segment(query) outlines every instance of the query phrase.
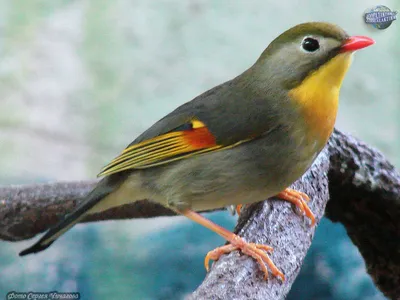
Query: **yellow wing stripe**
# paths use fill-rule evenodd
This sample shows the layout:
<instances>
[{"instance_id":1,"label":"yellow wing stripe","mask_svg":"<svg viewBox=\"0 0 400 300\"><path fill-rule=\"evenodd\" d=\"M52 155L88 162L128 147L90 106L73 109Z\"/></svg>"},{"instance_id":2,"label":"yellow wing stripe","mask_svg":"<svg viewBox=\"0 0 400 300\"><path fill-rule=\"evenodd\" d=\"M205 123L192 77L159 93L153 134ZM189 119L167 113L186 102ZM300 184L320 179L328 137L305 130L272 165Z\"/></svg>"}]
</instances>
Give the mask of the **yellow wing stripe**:
<instances>
[{"instance_id":1,"label":"yellow wing stripe","mask_svg":"<svg viewBox=\"0 0 400 300\"><path fill-rule=\"evenodd\" d=\"M179 137L183 135L183 132L178 132L173 132L169 133L159 136L156 137L131 146L125 149L122 153L125 153L130 152L135 149L137 148L141 148L146 145L155 143L159 141L166 140L175 137Z\"/></svg>"},{"instance_id":2,"label":"yellow wing stripe","mask_svg":"<svg viewBox=\"0 0 400 300\"><path fill-rule=\"evenodd\" d=\"M185 155L178 156L171 159L161 161L153 163L150 163L144 166L134 167L138 169L143 169L161 165L188 158L193 156L197 156L212 151L216 151L228 148L219 145L211 148L207 148L189 153Z\"/></svg>"},{"instance_id":3,"label":"yellow wing stripe","mask_svg":"<svg viewBox=\"0 0 400 300\"><path fill-rule=\"evenodd\" d=\"M122 168L117 167L119 168L112 170L108 170L101 173L97 176L105 176L131 169L144 169L161 165L172 162L191 157L192 156L199 155L208 152L216 150L228 148L226 147L222 148L222 146L216 146L211 148L207 148L193 152L190 153L186 155L182 155L171 159L167 159L160 161L159 159L155 159L149 160L146 164L142 164L131 166L133 165L128 165ZM184 153L186 152L181 152Z\"/></svg>"},{"instance_id":4,"label":"yellow wing stripe","mask_svg":"<svg viewBox=\"0 0 400 300\"><path fill-rule=\"evenodd\" d=\"M180 144L179 141L181 141L181 138L171 138L171 139L152 144L149 145L142 148L140 148L134 149L129 152L122 154L115 159L109 165L113 164L118 163L122 161L134 157L132 156L141 155L141 153L147 153L150 151L159 151L159 149L168 146L176 145Z\"/></svg>"},{"instance_id":5,"label":"yellow wing stripe","mask_svg":"<svg viewBox=\"0 0 400 300\"><path fill-rule=\"evenodd\" d=\"M177 147L173 146L167 148L161 149L163 150L156 153L151 152L143 155L140 157L136 157L121 164L117 164L116 166L110 168L109 170L111 171L115 169L123 168L126 166L131 166L132 168L138 165L146 164L146 163L150 161L162 159L166 157L166 155L171 156L187 152L185 149L188 148L185 144L184 146ZM174 151L169 151L169 150L173 150Z\"/></svg>"},{"instance_id":6,"label":"yellow wing stripe","mask_svg":"<svg viewBox=\"0 0 400 300\"><path fill-rule=\"evenodd\" d=\"M143 151L138 151L131 154L121 159L116 160L115 163L120 163L128 159L139 159L143 157L147 157L150 154L156 154L164 152L172 148L178 147L184 145L181 143L176 142L174 143L165 143L159 147L153 148L147 150L143 148Z\"/></svg>"},{"instance_id":7,"label":"yellow wing stripe","mask_svg":"<svg viewBox=\"0 0 400 300\"><path fill-rule=\"evenodd\" d=\"M151 164L141 167L134 167L138 169L143 169L157 166L176 161L183 159L189 158L190 157L199 155L204 154L211 151L217 151L229 149L233 148L241 144L250 140L252 139L247 139L245 140L244 140L228 146L223 147L225 146L220 145L209 148L207 148L193 152L189 153L186 155L184 155L160 162L155 163Z\"/></svg>"},{"instance_id":8,"label":"yellow wing stripe","mask_svg":"<svg viewBox=\"0 0 400 300\"><path fill-rule=\"evenodd\" d=\"M191 123L192 123L192 127L195 129L205 127L205 124L200 121L196 120L192 120Z\"/></svg>"}]
</instances>

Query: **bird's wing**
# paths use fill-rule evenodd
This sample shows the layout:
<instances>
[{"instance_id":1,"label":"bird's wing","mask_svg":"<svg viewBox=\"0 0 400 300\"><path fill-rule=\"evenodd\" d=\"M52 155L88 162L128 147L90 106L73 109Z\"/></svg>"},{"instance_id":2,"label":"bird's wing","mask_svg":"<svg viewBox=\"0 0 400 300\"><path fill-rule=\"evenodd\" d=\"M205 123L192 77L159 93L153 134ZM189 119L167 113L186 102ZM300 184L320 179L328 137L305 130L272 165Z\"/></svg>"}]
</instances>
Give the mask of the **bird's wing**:
<instances>
[{"instance_id":1,"label":"bird's wing","mask_svg":"<svg viewBox=\"0 0 400 300\"><path fill-rule=\"evenodd\" d=\"M112 174L131 169L142 169L156 166L212 151L220 150L233 147L247 140L239 140L235 143L226 145L222 144L218 144L216 138L202 121L195 118L182 122L179 118L172 118L175 124L171 126L171 121L168 127L174 127L155 136L156 128L150 128L149 132L145 132L148 138L141 136L134 142L127 147L123 152L102 169L101 173L97 176L103 176Z\"/></svg>"},{"instance_id":2,"label":"bird's wing","mask_svg":"<svg viewBox=\"0 0 400 300\"><path fill-rule=\"evenodd\" d=\"M279 124L278 120L282 119L280 112L284 110L275 105L266 105L267 98L261 98L257 95L248 94L235 90L229 81L210 90L178 108L157 122L142 134L125 149L122 153L103 168L99 176L111 175L126 170L147 168L160 165L209 152L222 150L233 147L258 137L276 129Z\"/></svg>"}]
</instances>

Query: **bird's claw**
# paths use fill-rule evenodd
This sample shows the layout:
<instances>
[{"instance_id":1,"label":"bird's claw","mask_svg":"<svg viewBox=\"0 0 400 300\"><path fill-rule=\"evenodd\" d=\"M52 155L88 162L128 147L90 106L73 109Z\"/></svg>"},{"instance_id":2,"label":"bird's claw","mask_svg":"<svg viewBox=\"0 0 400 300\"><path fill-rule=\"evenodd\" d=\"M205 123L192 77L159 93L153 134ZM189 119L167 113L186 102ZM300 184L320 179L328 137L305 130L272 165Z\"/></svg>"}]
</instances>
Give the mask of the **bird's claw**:
<instances>
[{"instance_id":1,"label":"bird's claw","mask_svg":"<svg viewBox=\"0 0 400 300\"><path fill-rule=\"evenodd\" d=\"M300 211L300 213L304 215L305 214L311 221L311 225L312 227L315 223L315 217L314 215L308 206L307 203L311 199L305 193L301 192L288 188L283 191L276 196L280 198L280 199L288 201L295 205Z\"/></svg>"},{"instance_id":2,"label":"bird's claw","mask_svg":"<svg viewBox=\"0 0 400 300\"><path fill-rule=\"evenodd\" d=\"M267 265L270 269L272 274L276 277L281 278L284 282L285 278L283 274L275 265L266 252L272 252L273 248L267 245L258 244L245 242L241 237L235 235L230 244L219 247L207 253L204 261L206 270L209 271L209 261L212 260L217 261L223 254L227 254L236 250L241 250L245 254L255 259L259 264L264 274L264 279L268 279L269 275Z\"/></svg>"}]
</instances>

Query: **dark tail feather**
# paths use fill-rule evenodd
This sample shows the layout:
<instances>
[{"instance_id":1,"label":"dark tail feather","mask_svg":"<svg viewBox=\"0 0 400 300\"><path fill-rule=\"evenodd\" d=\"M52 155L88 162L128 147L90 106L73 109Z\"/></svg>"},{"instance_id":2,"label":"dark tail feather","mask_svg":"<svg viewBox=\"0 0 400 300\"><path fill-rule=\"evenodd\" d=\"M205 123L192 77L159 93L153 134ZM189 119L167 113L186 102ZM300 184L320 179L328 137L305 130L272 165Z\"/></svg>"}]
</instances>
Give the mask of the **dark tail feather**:
<instances>
[{"instance_id":1,"label":"dark tail feather","mask_svg":"<svg viewBox=\"0 0 400 300\"><path fill-rule=\"evenodd\" d=\"M20 252L18 256L22 256L42 251L48 248L54 241L77 223L84 217L86 212L92 208L101 200L122 184L127 175L126 172L121 172L107 177L100 181L93 191L91 191L77 208L72 213L68 215L61 221L49 230L40 240L30 247Z\"/></svg>"},{"instance_id":2,"label":"dark tail feather","mask_svg":"<svg viewBox=\"0 0 400 300\"><path fill-rule=\"evenodd\" d=\"M19 253L19 256L24 256L30 254L39 252L44 250L48 248L55 240L52 241L47 244L41 244L42 240L39 241L30 247L24 250Z\"/></svg>"}]
</instances>

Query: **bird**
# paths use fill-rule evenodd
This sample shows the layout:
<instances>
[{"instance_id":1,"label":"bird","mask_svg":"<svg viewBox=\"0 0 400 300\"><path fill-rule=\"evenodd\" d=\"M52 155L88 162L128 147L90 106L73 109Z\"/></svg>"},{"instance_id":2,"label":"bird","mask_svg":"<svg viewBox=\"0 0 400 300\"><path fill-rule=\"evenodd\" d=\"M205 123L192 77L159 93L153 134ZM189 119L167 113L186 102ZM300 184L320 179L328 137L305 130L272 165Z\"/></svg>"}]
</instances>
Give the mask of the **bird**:
<instances>
[{"instance_id":1,"label":"bird","mask_svg":"<svg viewBox=\"0 0 400 300\"><path fill-rule=\"evenodd\" d=\"M365 36L349 36L339 25L323 22L309 22L297 25L287 30L274 39L251 66L239 75L203 93L172 111L141 134L114 159L102 169L99 175L102 179L74 210L48 231L32 246L20 252L20 256L43 251L63 234L86 216L143 199L150 199L200 224L223 237L228 243L209 252L205 259L205 266L209 271L209 261L218 259L223 255L237 250L257 260L266 280L270 273L284 282L285 276L269 257L272 247L246 241L238 235L210 221L198 212L259 202L275 196L293 204L314 224L315 218L308 205L309 197L302 192L287 188L307 171L326 144L333 130L337 114L340 88L355 51L374 44L374 40Z\"/></svg>"}]
</instances>

